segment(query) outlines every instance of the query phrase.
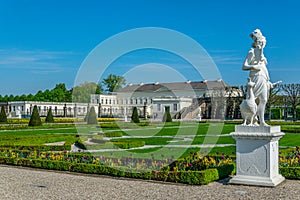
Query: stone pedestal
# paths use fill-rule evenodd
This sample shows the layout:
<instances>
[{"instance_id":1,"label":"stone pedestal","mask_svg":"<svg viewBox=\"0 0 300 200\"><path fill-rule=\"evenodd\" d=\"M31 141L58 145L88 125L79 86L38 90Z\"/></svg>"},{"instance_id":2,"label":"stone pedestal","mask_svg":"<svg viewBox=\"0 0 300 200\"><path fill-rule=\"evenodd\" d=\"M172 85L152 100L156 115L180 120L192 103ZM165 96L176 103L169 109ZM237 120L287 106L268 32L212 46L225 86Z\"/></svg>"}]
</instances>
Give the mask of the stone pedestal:
<instances>
[{"instance_id":1,"label":"stone pedestal","mask_svg":"<svg viewBox=\"0 0 300 200\"><path fill-rule=\"evenodd\" d=\"M231 133L232 137L236 140L236 175L231 179L229 183L232 184L257 185L255 186L269 186L273 187L284 181L284 177L279 174L278 144L279 139L285 134L281 131L280 126L272 126L268 127L258 126L247 126L239 125L235 127L235 132Z\"/></svg>"}]
</instances>

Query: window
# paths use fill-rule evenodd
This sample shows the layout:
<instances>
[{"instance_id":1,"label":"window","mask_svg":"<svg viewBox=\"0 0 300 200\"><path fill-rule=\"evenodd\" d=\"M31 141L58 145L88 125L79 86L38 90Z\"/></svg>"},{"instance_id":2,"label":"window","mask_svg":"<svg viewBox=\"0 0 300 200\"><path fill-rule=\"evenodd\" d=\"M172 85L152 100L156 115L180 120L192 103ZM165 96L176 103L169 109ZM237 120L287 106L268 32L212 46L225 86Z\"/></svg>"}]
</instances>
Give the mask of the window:
<instances>
[{"instance_id":1,"label":"window","mask_svg":"<svg viewBox=\"0 0 300 200\"><path fill-rule=\"evenodd\" d=\"M47 109L46 105L45 107L44 105L44 111L48 110Z\"/></svg>"},{"instance_id":2,"label":"window","mask_svg":"<svg viewBox=\"0 0 300 200\"><path fill-rule=\"evenodd\" d=\"M104 102L103 98L102 100L101 98L101 104L105 103Z\"/></svg>"},{"instance_id":3,"label":"window","mask_svg":"<svg viewBox=\"0 0 300 200\"><path fill-rule=\"evenodd\" d=\"M157 110L160 111L161 111L161 104L157 104Z\"/></svg>"},{"instance_id":4,"label":"window","mask_svg":"<svg viewBox=\"0 0 300 200\"><path fill-rule=\"evenodd\" d=\"M99 99L97 99L97 105L99 103Z\"/></svg>"},{"instance_id":5,"label":"window","mask_svg":"<svg viewBox=\"0 0 300 200\"><path fill-rule=\"evenodd\" d=\"M138 104L138 99L136 99L135 102L135 104Z\"/></svg>"},{"instance_id":6,"label":"window","mask_svg":"<svg viewBox=\"0 0 300 200\"><path fill-rule=\"evenodd\" d=\"M81 107L78 107L78 112L81 112Z\"/></svg>"},{"instance_id":7,"label":"window","mask_svg":"<svg viewBox=\"0 0 300 200\"><path fill-rule=\"evenodd\" d=\"M133 99L130 99L130 104L133 104Z\"/></svg>"},{"instance_id":8,"label":"window","mask_svg":"<svg viewBox=\"0 0 300 200\"><path fill-rule=\"evenodd\" d=\"M87 112L86 111L86 108L84 106L83 108L83 113Z\"/></svg>"},{"instance_id":9,"label":"window","mask_svg":"<svg viewBox=\"0 0 300 200\"><path fill-rule=\"evenodd\" d=\"M113 100L113 104L115 104L115 100Z\"/></svg>"},{"instance_id":10,"label":"window","mask_svg":"<svg viewBox=\"0 0 300 200\"><path fill-rule=\"evenodd\" d=\"M108 104L108 100L106 98L105 100L105 104Z\"/></svg>"},{"instance_id":11,"label":"window","mask_svg":"<svg viewBox=\"0 0 300 200\"><path fill-rule=\"evenodd\" d=\"M109 104L113 103L112 102L110 98L109 100Z\"/></svg>"},{"instance_id":12,"label":"window","mask_svg":"<svg viewBox=\"0 0 300 200\"><path fill-rule=\"evenodd\" d=\"M24 111L24 106L21 106L21 110Z\"/></svg>"},{"instance_id":13,"label":"window","mask_svg":"<svg viewBox=\"0 0 300 200\"><path fill-rule=\"evenodd\" d=\"M173 104L173 110L176 111L177 111L177 104Z\"/></svg>"},{"instance_id":14,"label":"window","mask_svg":"<svg viewBox=\"0 0 300 200\"><path fill-rule=\"evenodd\" d=\"M143 104L143 99L140 99L140 104Z\"/></svg>"}]
</instances>

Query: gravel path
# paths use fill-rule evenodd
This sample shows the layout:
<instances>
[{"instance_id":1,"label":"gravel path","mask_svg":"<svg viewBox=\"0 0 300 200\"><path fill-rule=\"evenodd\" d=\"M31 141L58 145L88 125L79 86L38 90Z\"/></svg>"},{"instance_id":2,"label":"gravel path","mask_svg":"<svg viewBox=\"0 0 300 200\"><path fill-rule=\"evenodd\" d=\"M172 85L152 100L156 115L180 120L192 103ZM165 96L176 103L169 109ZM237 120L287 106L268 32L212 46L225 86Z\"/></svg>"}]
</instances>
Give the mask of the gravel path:
<instances>
[{"instance_id":1,"label":"gravel path","mask_svg":"<svg viewBox=\"0 0 300 200\"><path fill-rule=\"evenodd\" d=\"M90 199L103 199L107 200L112 199L158 199L162 200L166 199L170 199L174 200L179 199L253 199L300 199L300 181L294 180L288 180L275 188L228 185L226 184L228 180L224 180L219 182L215 182L202 186L192 186L180 184L164 183L159 182L128 179L113 178L104 176L95 176L78 174L62 172L58 172L6 166L0 165L0 199Z\"/></svg>"}]
</instances>

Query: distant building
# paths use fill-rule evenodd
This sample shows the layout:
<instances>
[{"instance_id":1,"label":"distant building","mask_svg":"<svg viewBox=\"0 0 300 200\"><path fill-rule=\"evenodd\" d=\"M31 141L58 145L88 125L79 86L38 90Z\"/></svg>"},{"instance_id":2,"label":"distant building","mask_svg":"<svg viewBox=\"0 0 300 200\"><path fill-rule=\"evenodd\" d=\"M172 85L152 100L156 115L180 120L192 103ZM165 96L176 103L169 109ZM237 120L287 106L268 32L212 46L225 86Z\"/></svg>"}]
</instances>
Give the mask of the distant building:
<instances>
[{"instance_id":1,"label":"distant building","mask_svg":"<svg viewBox=\"0 0 300 200\"><path fill-rule=\"evenodd\" d=\"M229 86L222 80L215 81L207 81L193 82L189 81L185 82L168 83L136 84L129 84L120 90L113 94L108 95L98 94L91 94L91 104L99 104L98 111L103 115L113 115L121 117L130 116L132 112L133 107L137 107L140 116L145 117L150 117L154 119L162 117L166 106L170 108L171 115L174 116L185 108L195 107L192 114L189 112L190 115L186 115L189 113L183 113L183 115L177 115L178 118L186 117L193 118L197 117L198 115L195 110L199 111L198 107L201 107L201 115L207 115L210 113L209 108L207 105L212 97L223 89ZM203 116L208 118L211 116Z\"/></svg>"},{"instance_id":2,"label":"distant building","mask_svg":"<svg viewBox=\"0 0 300 200\"><path fill-rule=\"evenodd\" d=\"M225 112L224 103L221 102L227 95L224 89L229 87L222 79L214 81L205 81L193 82L189 81L185 82L169 83L133 84L129 84L120 90L112 94L91 94L91 98L90 103L76 103L54 102L19 101L4 103L9 117L26 117L30 116L34 106L37 105L39 112L41 116L46 116L49 109L51 108L54 116L69 117L84 117L92 105L94 107L98 117L104 117L113 116L128 119L131 115L133 107L137 107L140 116L155 119L161 119L165 111L165 107L169 107L170 112L173 117L179 119L194 119L198 117L203 118L210 118L220 115ZM212 103L219 100L218 107Z\"/></svg>"}]
</instances>

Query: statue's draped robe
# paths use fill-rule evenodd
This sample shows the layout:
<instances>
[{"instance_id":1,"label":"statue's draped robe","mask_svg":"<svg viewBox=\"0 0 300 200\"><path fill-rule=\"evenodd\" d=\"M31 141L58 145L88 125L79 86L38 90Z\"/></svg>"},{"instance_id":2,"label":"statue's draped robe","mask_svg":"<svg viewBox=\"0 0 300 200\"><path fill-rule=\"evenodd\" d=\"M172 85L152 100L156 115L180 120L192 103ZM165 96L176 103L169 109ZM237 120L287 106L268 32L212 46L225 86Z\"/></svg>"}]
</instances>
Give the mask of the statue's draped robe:
<instances>
[{"instance_id":1,"label":"statue's draped robe","mask_svg":"<svg viewBox=\"0 0 300 200\"><path fill-rule=\"evenodd\" d=\"M251 48L247 56L247 61L249 65L258 65L258 63L260 67L259 69L261 70L256 70L254 69L250 70L249 76L251 79L251 81L255 82L255 87L254 85L253 91L255 98L259 97L262 93L266 93L269 94L270 87L270 83L269 80L270 80L268 71L266 67L266 62L265 60L261 60L261 56L257 54L259 54L259 52L255 52L255 48Z\"/></svg>"}]
</instances>

